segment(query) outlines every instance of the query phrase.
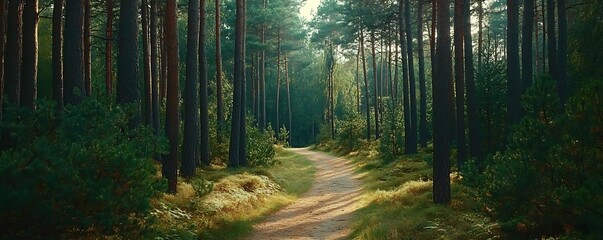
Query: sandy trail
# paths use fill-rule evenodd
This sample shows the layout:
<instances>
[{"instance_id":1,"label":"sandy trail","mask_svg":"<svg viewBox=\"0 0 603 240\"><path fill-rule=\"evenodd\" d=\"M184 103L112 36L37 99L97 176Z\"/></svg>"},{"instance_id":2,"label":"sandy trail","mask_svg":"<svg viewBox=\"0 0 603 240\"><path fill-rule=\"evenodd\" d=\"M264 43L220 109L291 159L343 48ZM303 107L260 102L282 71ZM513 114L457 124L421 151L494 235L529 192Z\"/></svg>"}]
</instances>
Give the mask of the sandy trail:
<instances>
[{"instance_id":1,"label":"sandy trail","mask_svg":"<svg viewBox=\"0 0 603 240\"><path fill-rule=\"evenodd\" d=\"M269 239L345 239L351 232L349 225L353 212L360 207L358 203L362 189L360 179L355 175L353 165L344 159L330 156L323 153L312 151L306 148L289 149L294 152L305 156L316 163L317 169L316 175L311 189L294 203L280 210L262 222L254 226L254 232L246 239L256 239L260 240Z\"/></svg>"}]
</instances>

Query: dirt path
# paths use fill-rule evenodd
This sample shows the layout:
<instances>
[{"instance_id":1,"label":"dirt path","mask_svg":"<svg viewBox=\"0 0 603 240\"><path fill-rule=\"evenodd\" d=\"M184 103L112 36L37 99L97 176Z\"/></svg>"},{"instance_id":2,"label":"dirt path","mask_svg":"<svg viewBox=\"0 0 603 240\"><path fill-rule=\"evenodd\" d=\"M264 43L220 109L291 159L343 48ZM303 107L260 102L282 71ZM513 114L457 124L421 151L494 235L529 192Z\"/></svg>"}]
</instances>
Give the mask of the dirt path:
<instances>
[{"instance_id":1,"label":"dirt path","mask_svg":"<svg viewBox=\"0 0 603 240\"><path fill-rule=\"evenodd\" d=\"M269 217L263 222L254 226L254 233L247 239L256 239L260 240L269 239L345 239L351 232L349 225L352 213L360 207L358 203L362 189L360 181L355 174L353 166L344 159L330 156L323 153L312 151L306 148L298 148L290 150L305 156L316 163L317 168L316 177L310 190L294 203L280 210Z\"/></svg>"}]
</instances>

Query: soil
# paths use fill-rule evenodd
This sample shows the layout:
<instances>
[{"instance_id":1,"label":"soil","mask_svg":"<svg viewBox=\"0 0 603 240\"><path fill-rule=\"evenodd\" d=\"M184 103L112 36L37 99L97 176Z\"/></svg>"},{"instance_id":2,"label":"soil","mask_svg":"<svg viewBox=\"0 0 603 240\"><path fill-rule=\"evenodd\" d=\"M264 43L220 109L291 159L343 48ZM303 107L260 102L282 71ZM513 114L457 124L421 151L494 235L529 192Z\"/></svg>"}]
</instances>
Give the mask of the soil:
<instances>
[{"instance_id":1,"label":"soil","mask_svg":"<svg viewBox=\"0 0 603 240\"><path fill-rule=\"evenodd\" d=\"M330 156L324 153L312 151L306 148L298 148L289 150L302 155L315 162L317 170L312 187L294 203L278 211L260 223L255 225L253 233L246 239L256 239L260 240L269 239L346 239L351 234L350 223L353 214L360 206L359 202L362 189L359 177L354 173L355 168L347 159Z\"/></svg>"}]
</instances>

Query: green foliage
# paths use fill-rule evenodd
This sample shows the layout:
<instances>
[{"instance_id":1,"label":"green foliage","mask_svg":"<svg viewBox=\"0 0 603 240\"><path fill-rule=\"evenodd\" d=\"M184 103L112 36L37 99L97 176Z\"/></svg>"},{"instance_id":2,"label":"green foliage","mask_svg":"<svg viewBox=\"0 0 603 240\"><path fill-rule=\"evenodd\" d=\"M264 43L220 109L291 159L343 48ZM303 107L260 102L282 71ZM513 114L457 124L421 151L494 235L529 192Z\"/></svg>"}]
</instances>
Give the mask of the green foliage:
<instances>
[{"instance_id":1,"label":"green foliage","mask_svg":"<svg viewBox=\"0 0 603 240\"><path fill-rule=\"evenodd\" d=\"M266 131L262 131L257 127L255 125L252 118L248 118L246 126L247 140L247 157L251 166L272 166L279 162L274 158L275 154L275 151L273 143L273 133Z\"/></svg>"},{"instance_id":2,"label":"green foliage","mask_svg":"<svg viewBox=\"0 0 603 240\"><path fill-rule=\"evenodd\" d=\"M398 156L400 152L400 146L402 146L403 140L402 134L403 129L397 127L400 125L398 112L396 112L390 99L383 99L387 106L385 109L383 119L383 132L379 141L379 155L382 160L386 162L390 162L394 160Z\"/></svg>"},{"instance_id":3,"label":"green foliage","mask_svg":"<svg viewBox=\"0 0 603 240\"><path fill-rule=\"evenodd\" d=\"M11 135L15 142L15 146L0 153L0 181L4 183L0 185L0 227L4 236L12 238L35 238L42 236L53 238L68 238L85 236L122 235L140 235L145 228L150 208L150 200L163 184L156 175L157 171L153 164L152 157L161 154L166 144L154 137L150 129L143 127L132 130L128 128L131 112L119 106L111 106L110 103L89 98L79 105L66 107L63 112L58 112L52 104L42 104L35 110L8 108L5 113L2 125L4 131L12 130Z\"/></svg>"},{"instance_id":4,"label":"green foliage","mask_svg":"<svg viewBox=\"0 0 603 240\"><path fill-rule=\"evenodd\" d=\"M277 144L286 147L290 146L289 145L288 141L290 136L289 136L290 134L286 127L283 125L279 130Z\"/></svg>"},{"instance_id":5,"label":"green foliage","mask_svg":"<svg viewBox=\"0 0 603 240\"><path fill-rule=\"evenodd\" d=\"M527 115L512 132L509 138L507 150L498 153L492 157L483 175L473 179L478 183L477 192L480 200L505 229L524 237L539 237L543 235L554 235L579 232L586 234L584 238L600 238L603 234L603 190L603 128L603 112L601 99L603 99L603 85L600 80L594 80L581 87L564 109L559 106L553 82L548 79L541 79L535 82L524 98Z\"/></svg>"},{"instance_id":6,"label":"green foliage","mask_svg":"<svg viewBox=\"0 0 603 240\"><path fill-rule=\"evenodd\" d=\"M197 178L192 181L191 184L197 196L200 197L204 196L212 191L214 186L214 182L206 180L202 178Z\"/></svg>"},{"instance_id":7,"label":"green foliage","mask_svg":"<svg viewBox=\"0 0 603 240\"><path fill-rule=\"evenodd\" d=\"M360 115L358 114L353 114L353 115L346 117L346 119L338 121L337 126L339 126L336 137L337 142L341 146L344 151L348 152L356 150L361 146L361 140L364 136L365 132L365 124Z\"/></svg>"}]
</instances>

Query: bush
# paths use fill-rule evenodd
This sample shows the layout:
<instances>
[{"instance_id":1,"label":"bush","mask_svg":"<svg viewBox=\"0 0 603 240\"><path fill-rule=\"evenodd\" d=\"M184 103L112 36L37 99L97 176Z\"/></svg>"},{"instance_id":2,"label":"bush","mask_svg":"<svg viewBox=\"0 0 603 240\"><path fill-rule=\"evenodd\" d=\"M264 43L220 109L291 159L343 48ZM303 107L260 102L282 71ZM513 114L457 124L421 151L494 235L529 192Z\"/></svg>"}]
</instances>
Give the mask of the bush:
<instances>
[{"instance_id":1,"label":"bush","mask_svg":"<svg viewBox=\"0 0 603 240\"><path fill-rule=\"evenodd\" d=\"M192 186L197 196L200 197L204 196L209 193L213 190L214 182L206 180L201 178L197 178L192 181Z\"/></svg>"},{"instance_id":2,"label":"bush","mask_svg":"<svg viewBox=\"0 0 603 240\"><path fill-rule=\"evenodd\" d=\"M365 125L360 115L354 115L348 117L344 120L338 122L339 128L337 132L336 139L340 146L347 152L355 150L359 148L361 144L361 139L365 137Z\"/></svg>"},{"instance_id":3,"label":"bush","mask_svg":"<svg viewBox=\"0 0 603 240\"><path fill-rule=\"evenodd\" d=\"M250 166L272 166L278 162L274 157L275 156L273 132L267 130L262 132L253 122L253 119L249 118L246 125L247 141L247 157L249 161Z\"/></svg>"},{"instance_id":4,"label":"bush","mask_svg":"<svg viewBox=\"0 0 603 240\"><path fill-rule=\"evenodd\" d=\"M600 238L603 234L603 138L603 111L601 99L603 99L603 84L599 81L593 81L588 85L583 87L566 106L564 112L558 103L554 85L551 80L543 79L534 83L524 99L527 116L515 128L509 138L507 149L491 157L483 175L477 177L478 187L478 197L492 216L497 219L506 230L530 238L563 234L584 234L583 238Z\"/></svg>"},{"instance_id":5,"label":"bush","mask_svg":"<svg viewBox=\"0 0 603 240\"><path fill-rule=\"evenodd\" d=\"M118 106L111 107L109 103L87 98L81 105L66 107L63 112L57 112L52 104L42 104L36 110L20 109L6 109L2 125L4 131L10 132L14 145L0 153L0 213L0 237L19 238L70 238L88 236L139 234L144 230L150 208L150 200L155 194L162 182L156 175L157 171L151 158L159 154L165 145L157 140L149 129L143 127L129 131L130 112Z\"/></svg>"},{"instance_id":6,"label":"bush","mask_svg":"<svg viewBox=\"0 0 603 240\"><path fill-rule=\"evenodd\" d=\"M383 118L384 120L382 126L383 132L381 137L379 141L379 154L380 158L386 162L390 162L394 160L401 152L401 148L403 145L403 137L402 133L403 131L402 127L397 127L402 125L400 122L400 116L403 115L395 111L392 101L388 98L384 98L384 102L388 105L386 106Z\"/></svg>"}]
</instances>

